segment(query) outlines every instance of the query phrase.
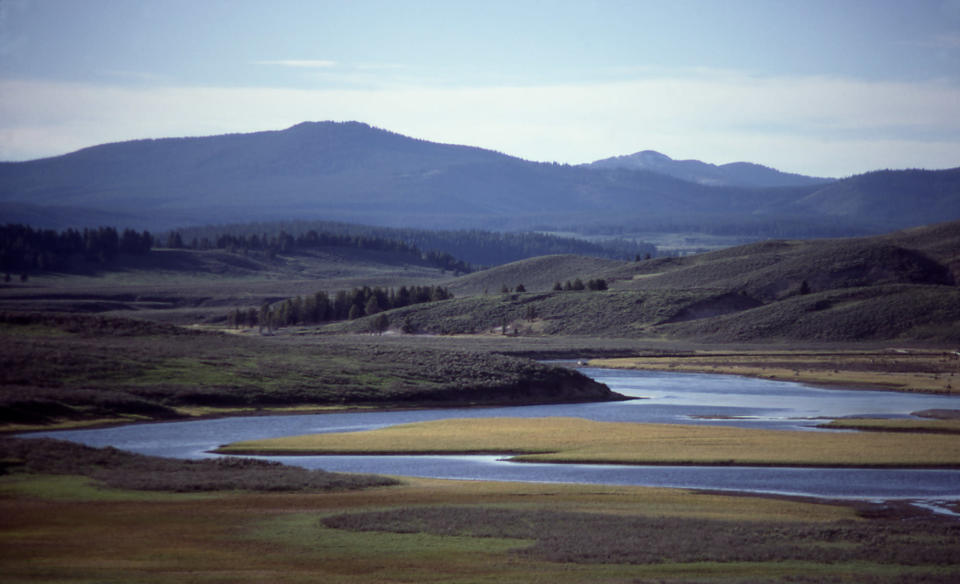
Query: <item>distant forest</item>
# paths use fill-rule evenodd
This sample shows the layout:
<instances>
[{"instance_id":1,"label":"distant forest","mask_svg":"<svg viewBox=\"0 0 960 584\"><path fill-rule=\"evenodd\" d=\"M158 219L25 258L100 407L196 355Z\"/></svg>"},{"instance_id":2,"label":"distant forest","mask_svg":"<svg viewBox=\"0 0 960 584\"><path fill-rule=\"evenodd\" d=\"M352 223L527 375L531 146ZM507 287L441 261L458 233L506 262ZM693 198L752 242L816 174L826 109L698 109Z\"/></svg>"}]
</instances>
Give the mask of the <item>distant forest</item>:
<instances>
[{"instance_id":1,"label":"distant forest","mask_svg":"<svg viewBox=\"0 0 960 584\"><path fill-rule=\"evenodd\" d=\"M234 252L257 252L272 257L328 247L341 247L399 253L432 266L456 273L468 273L477 269L544 255L571 254L626 260L657 255L653 244L620 239L594 243L580 239L540 233L518 233L465 230L440 231L366 226L324 221L296 221L182 228L155 238L150 232L104 227L58 231L15 224L0 226L0 269L7 275L18 274L24 279L28 273L48 271L71 271L75 259L106 265L119 254L147 255L153 247L199 250L219 249Z\"/></svg>"},{"instance_id":2,"label":"distant forest","mask_svg":"<svg viewBox=\"0 0 960 584\"><path fill-rule=\"evenodd\" d=\"M275 230L258 229L252 232L238 231L228 227L199 227L172 231L167 234L166 243L167 248L200 250L217 249L232 251L262 251L272 258L279 254L294 254L301 251L326 247L341 247L401 253L439 268L466 274L474 269L471 265L446 252L433 251L423 252L417 247L400 240L370 235L339 234L311 229L294 235L283 229Z\"/></svg>"},{"instance_id":3,"label":"distant forest","mask_svg":"<svg viewBox=\"0 0 960 584\"><path fill-rule=\"evenodd\" d=\"M626 260L656 255L656 248L653 244L622 239L594 243L580 239L532 232L519 233L478 230L433 230L368 226L326 221L292 221L183 228L171 233L171 237L179 237L181 245L192 248L224 248L231 241L252 243L255 236L261 246L265 240L272 241L283 234L286 242L305 240L311 232L347 242L357 238L370 242L387 242L392 246L404 245L426 257L441 256L455 257L475 268L494 266L542 255L571 254ZM465 272L470 270L451 266L447 268ZM440 250L423 252L419 250Z\"/></svg>"},{"instance_id":4,"label":"distant forest","mask_svg":"<svg viewBox=\"0 0 960 584\"><path fill-rule=\"evenodd\" d=\"M120 232L114 226L80 230L70 229L58 232L54 230L36 230L28 226L17 224L8 224L0 228L0 271L7 275L20 274L23 279L29 272L67 270L73 257L81 257L89 262L107 263L120 253L143 255L149 253L154 243L153 236L147 231L142 232L126 229Z\"/></svg>"}]
</instances>

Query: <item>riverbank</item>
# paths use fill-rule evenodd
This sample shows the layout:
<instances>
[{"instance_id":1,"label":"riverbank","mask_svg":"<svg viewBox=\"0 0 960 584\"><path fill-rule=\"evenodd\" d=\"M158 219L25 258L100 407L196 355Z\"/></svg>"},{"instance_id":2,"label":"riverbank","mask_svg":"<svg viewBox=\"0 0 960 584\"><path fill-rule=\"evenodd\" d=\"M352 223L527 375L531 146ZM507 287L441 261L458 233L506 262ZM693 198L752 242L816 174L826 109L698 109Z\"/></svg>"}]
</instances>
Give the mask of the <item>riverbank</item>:
<instances>
[{"instance_id":1,"label":"riverbank","mask_svg":"<svg viewBox=\"0 0 960 584\"><path fill-rule=\"evenodd\" d=\"M384 345L369 337L322 336L306 340L219 334L145 321L74 314L30 314L0 313L0 430L17 431L179 419L223 413L243 415L263 412L345 407L428 407L581 402L623 399L604 386L571 369L539 363L530 359L461 348Z\"/></svg>"},{"instance_id":2,"label":"riverbank","mask_svg":"<svg viewBox=\"0 0 960 584\"><path fill-rule=\"evenodd\" d=\"M789 351L739 350L735 351L713 350L702 350L635 357L589 359L588 364L594 367L664 371L728 374L783 381L798 382L828 387L875 389L950 395L960 395L960 355L956 351L924 349L888 349L884 350L807 350Z\"/></svg>"}]
</instances>

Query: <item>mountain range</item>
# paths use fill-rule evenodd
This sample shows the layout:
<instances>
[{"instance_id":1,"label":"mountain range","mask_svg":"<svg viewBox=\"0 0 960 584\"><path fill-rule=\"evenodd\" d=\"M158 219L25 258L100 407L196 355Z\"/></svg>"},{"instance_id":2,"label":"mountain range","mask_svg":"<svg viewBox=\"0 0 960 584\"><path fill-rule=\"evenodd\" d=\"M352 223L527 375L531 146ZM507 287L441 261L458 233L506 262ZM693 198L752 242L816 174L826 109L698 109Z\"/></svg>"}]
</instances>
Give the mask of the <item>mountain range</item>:
<instances>
[{"instance_id":1,"label":"mountain range","mask_svg":"<svg viewBox=\"0 0 960 584\"><path fill-rule=\"evenodd\" d=\"M0 163L0 213L6 221L49 227L109 224L153 229L257 220L322 219L377 225L431 228L535 229L707 231L803 236L870 233L960 218L960 168L940 171L881 171L838 180L792 175L746 162L718 166L696 161L675 161L652 151L575 166L527 161L490 150L418 140L357 122L304 122L284 130L190 138L148 139L94 146L61 156L24 162Z\"/></svg>"},{"instance_id":2,"label":"mountain range","mask_svg":"<svg viewBox=\"0 0 960 584\"><path fill-rule=\"evenodd\" d=\"M599 169L609 169L618 168L649 171L668 175L686 181L712 186L769 187L781 187L826 185L835 179L814 177L797 174L786 173L758 164L746 162L739 162L717 165L695 160L675 160L664 154L651 150L645 150L630 155L608 158L589 163L589 167Z\"/></svg>"}]
</instances>

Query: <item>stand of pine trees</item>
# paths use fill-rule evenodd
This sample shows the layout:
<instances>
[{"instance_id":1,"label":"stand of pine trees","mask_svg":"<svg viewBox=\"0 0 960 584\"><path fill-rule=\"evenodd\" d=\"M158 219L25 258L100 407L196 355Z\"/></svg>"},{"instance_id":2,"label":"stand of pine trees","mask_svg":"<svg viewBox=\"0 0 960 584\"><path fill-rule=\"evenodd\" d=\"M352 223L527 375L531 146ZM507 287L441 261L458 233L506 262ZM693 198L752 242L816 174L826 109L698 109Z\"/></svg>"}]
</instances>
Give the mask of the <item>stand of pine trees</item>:
<instances>
[{"instance_id":1,"label":"stand of pine trees","mask_svg":"<svg viewBox=\"0 0 960 584\"><path fill-rule=\"evenodd\" d=\"M69 229L62 231L36 229L20 224L0 225L0 269L7 274L43 271L68 270L72 258L81 258L88 262L107 263L119 254L144 255L150 252L154 239L148 231L140 232L129 229L119 232L115 227L103 227L79 230Z\"/></svg>"},{"instance_id":2,"label":"stand of pine trees","mask_svg":"<svg viewBox=\"0 0 960 584\"><path fill-rule=\"evenodd\" d=\"M454 298L447 288L440 286L402 286L398 289L363 286L349 291L340 291L331 297L326 291L319 291L312 295L292 298L273 305L265 304L259 309L237 309L228 315L228 325L234 327L257 327L270 330L285 326L317 324L342 320L350 320L405 306Z\"/></svg>"},{"instance_id":3,"label":"stand of pine trees","mask_svg":"<svg viewBox=\"0 0 960 584\"><path fill-rule=\"evenodd\" d=\"M585 290L596 291L608 290L608 286L605 279L591 279L585 285L581 279L577 278L572 282L568 280L563 285L558 281L554 284L553 289L555 291L581 291Z\"/></svg>"}]
</instances>

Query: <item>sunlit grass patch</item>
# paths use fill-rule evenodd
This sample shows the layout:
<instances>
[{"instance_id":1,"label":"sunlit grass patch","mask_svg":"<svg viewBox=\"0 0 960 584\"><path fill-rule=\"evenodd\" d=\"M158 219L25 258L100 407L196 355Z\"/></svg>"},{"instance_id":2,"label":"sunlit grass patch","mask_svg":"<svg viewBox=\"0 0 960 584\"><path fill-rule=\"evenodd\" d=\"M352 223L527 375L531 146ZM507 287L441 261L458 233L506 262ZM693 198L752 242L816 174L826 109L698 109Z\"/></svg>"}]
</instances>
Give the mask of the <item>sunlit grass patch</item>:
<instances>
[{"instance_id":1,"label":"sunlit grass patch","mask_svg":"<svg viewBox=\"0 0 960 584\"><path fill-rule=\"evenodd\" d=\"M319 434L232 443L219 451L226 453L324 454L449 453L493 453L512 454L517 461L640 464L823 466L890 467L939 467L960 465L960 441L955 436L928 434L792 432L729 427L599 422L576 418L487 418L481 419L454 419L399 425L372 431Z\"/></svg>"},{"instance_id":2,"label":"sunlit grass patch","mask_svg":"<svg viewBox=\"0 0 960 584\"><path fill-rule=\"evenodd\" d=\"M276 517L258 524L252 533L253 537L264 538L290 546L301 546L325 557L348 551L352 562L401 556L406 560L420 559L438 561L449 560L452 553L500 553L532 543L532 539L522 540L510 538L476 537L468 535L444 536L426 533L412 529L398 533L381 532L369 537L353 532L325 527L317 514L290 514Z\"/></svg>"},{"instance_id":3,"label":"sunlit grass patch","mask_svg":"<svg viewBox=\"0 0 960 584\"><path fill-rule=\"evenodd\" d=\"M77 429L93 427L100 427L112 424L122 424L145 420L144 418L133 416L120 415L110 418L99 418L78 420L72 419L53 419L43 423L33 424L4 424L0 425L4 433L17 433L35 431L47 431L56 430Z\"/></svg>"}]
</instances>

